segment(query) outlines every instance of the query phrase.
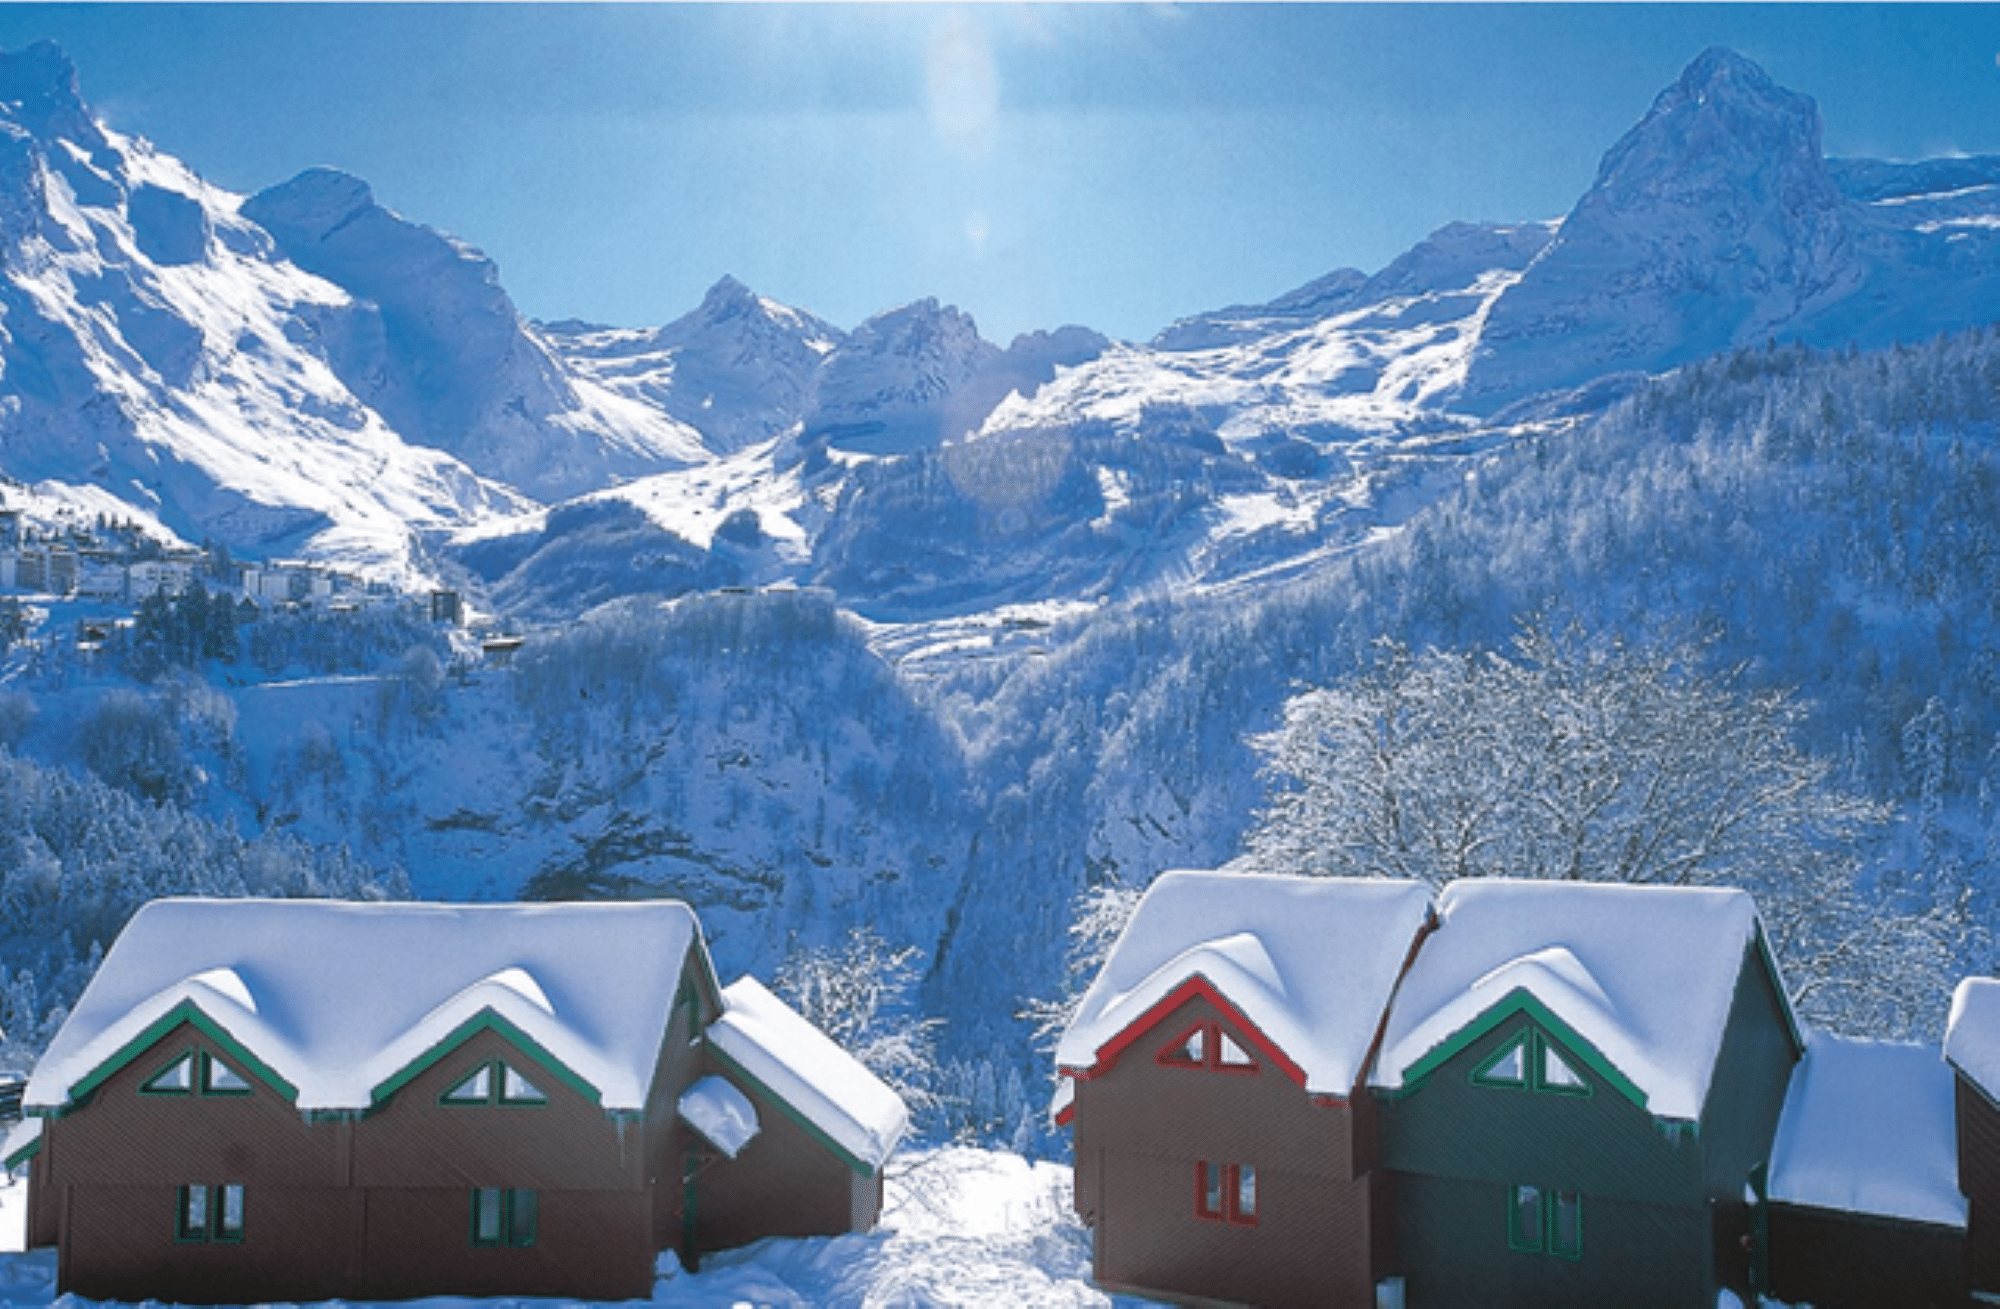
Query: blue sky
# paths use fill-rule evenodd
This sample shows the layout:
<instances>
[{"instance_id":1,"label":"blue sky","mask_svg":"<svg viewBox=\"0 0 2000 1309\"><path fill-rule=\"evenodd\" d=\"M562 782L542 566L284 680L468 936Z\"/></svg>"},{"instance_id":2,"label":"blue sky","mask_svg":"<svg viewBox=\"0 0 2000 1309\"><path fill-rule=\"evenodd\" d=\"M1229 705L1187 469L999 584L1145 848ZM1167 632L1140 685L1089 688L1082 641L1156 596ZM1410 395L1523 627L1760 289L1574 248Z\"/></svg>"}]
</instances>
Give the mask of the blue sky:
<instances>
[{"instance_id":1,"label":"blue sky","mask_svg":"<svg viewBox=\"0 0 2000 1309\"><path fill-rule=\"evenodd\" d=\"M525 314L647 326L680 316L724 272L847 328L871 313L930 294L970 310L990 339L1076 321L1136 339L1200 309L1268 299L1342 265L1374 270L1447 220L1557 217L1590 183L1601 155L1702 48L1728 44L1822 106L1828 154L1910 158L1942 153L2000 153L2000 5L1938 5L1142 5L534 4L489 5L0 5L0 47L55 38L78 64L85 96L114 128L146 136L218 184L247 193L323 164L366 178L383 204L486 249Z\"/></svg>"}]
</instances>

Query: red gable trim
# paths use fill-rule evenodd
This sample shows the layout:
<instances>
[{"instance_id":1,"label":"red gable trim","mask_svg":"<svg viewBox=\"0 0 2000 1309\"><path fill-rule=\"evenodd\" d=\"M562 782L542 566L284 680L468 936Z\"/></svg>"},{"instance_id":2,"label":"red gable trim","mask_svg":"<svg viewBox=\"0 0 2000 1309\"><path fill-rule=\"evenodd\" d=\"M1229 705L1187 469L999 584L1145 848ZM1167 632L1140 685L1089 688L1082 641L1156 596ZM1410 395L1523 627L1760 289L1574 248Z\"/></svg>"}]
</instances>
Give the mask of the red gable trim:
<instances>
[{"instance_id":1,"label":"red gable trim","mask_svg":"<svg viewBox=\"0 0 2000 1309\"><path fill-rule=\"evenodd\" d=\"M1096 1078L1109 1071L1127 1049L1188 1000L1197 996L1207 1000L1218 1009L1244 1034L1248 1042L1303 1089L1306 1084L1306 1076L1302 1068L1255 1025L1204 976L1198 973L1186 980L1099 1048L1095 1062L1090 1068L1071 1074L1080 1079Z\"/></svg>"},{"instance_id":2,"label":"red gable trim","mask_svg":"<svg viewBox=\"0 0 2000 1309\"><path fill-rule=\"evenodd\" d=\"M1076 1115L1076 1106L1074 1100L1061 1110L1055 1117L1055 1125L1059 1128L1065 1128L1072 1124Z\"/></svg>"}]
</instances>

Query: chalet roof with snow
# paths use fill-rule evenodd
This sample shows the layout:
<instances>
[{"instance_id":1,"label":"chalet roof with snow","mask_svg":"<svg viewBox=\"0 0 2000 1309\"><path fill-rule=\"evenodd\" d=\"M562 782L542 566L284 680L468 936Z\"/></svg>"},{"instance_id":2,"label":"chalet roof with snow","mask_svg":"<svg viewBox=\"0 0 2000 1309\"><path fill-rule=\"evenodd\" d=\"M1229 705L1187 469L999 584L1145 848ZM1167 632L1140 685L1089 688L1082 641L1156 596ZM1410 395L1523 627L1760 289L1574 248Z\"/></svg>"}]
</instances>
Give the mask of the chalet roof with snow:
<instances>
[{"instance_id":1,"label":"chalet roof with snow","mask_svg":"<svg viewBox=\"0 0 2000 1309\"><path fill-rule=\"evenodd\" d=\"M1817 1208L1961 1228L1967 1223L1967 1201L1958 1188L1955 1094L1951 1070L1932 1047L1844 1038L1816 1031L1808 1039L1806 1055L1793 1073L1773 1148L1768 1188L1770 1200Z\"/></svg>"},{"instance_id":2,"label":"chalet roof with snow","mask_svg":"<svg viewBox=\"0 0 2000 1309\"><path fill-rule=\"evenodd\" d=\"M679 902L542 905L461 905L274 900L169 899L147 904L127 924L33 1073L24 1101L28 1112L60 1112L182 1020L191 1020L238 1049L252 1069L306 1112L367 1109L482 1024L532 1043L608 1111L642 1113L690 948L707 968L695 914Z\"/></svg>"},{"instance_id":3,"label":"chalet roof with snow","mask_svg":"<svg viewBox=\"0 0 2000 1309\"><path fill-rule=\"evenodd\" d=\"M1955 991L1950 1009L1944 1043L1944 1058L1990 1101L2000 1105L2000 979L1985 977L1969 977L1962 980Z\"/></svg>"},{"instance_id":4,"label":"chalet roof with snow","mask_svg":"<svg viewBox=\"0 0 2000 1309\"><path fill-rule=\"evenodd\" d=\"M752 977L745 976L722 991L723 1013L707 1030L708 1047L803 1118L863 1172L873 1172L885 1162L908 1128L908 1111L899 1095L847 1052Z\"/></svg>"},{"instance_id":5,"label":"chalet roof with snow","mask_svg":"<svg viewBox=\"0 0 2000 1309\"><path fill-rule=\"evenodd\" d=\"M1370 1084L1394 1092L1408 1087L1507 1016L1525 1009L1566 1030L1620 1087L1656 1117L1692 1121L1700 1117L1747 950L1763 936L1752 896L1741 890L1475 878L1451 883L1438 896L1439 927L1427 937L1396 997ZM1774 965L1759 947L1784 1005Z\"/></svg>"},{"instance_id":6,"label":"chalet roof with snow","mask_svg":"<svg viewBox=\"0 0 2000 1309\"><path fill-rule=\"evenodd\" d=\"M1081 1076L1110 1067L1123 1047L1204 984L1288 1059L1311 1094L1345 1098L1355 1089L1401 970L1429 915L1429 888L1417 882L1182 871L1163 874L1148 889L1083 998L1057 1049L1057 1062L1064 1070Z\"/></svg>"}]
</instances>

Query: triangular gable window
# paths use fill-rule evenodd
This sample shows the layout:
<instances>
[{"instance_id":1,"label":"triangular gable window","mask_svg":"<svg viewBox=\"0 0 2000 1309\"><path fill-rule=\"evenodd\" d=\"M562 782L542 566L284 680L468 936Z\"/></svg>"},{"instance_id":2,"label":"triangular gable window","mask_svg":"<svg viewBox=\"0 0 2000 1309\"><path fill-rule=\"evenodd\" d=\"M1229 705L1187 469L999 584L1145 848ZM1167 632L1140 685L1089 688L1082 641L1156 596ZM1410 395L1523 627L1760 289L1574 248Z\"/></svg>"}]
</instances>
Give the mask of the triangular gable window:
<instances>
[{"instance_id":1,"label":"triangular gable window","mask_svg":"<svg viewBox=\"0 0 2000 1309\"><path fill-rule=\"evenodd\" d=\"M1543 1041L1541 1048L1542 1066L1538 1085L1545 1089L1571 1093L1588 1093L1590 1084L1551 1046Z\"/></svg>"},{"instance_id":2,"label":"triangular gable window","mask_svg":"<svg viewBox=\"0 0 2000 1309\"><path fill-rule=\"evenodd\" d=\"M450 1105L498 1104L507 1105L542 1105L548 1102L547 1094L532 1081L504 1061L491 1061L476 1069L440 1097L442 1103Z\"/></svg>"},{"instance_id":3,"label":"triangular gable window","mask_svg":"<svg viewBox=\"0 0 2000 1309\"><path fill-rule=\"evenodd\" d=\"M205 1094L239 1095L250 1093L251 1088L248 1081L227 1064L211 1055L204 1054L202 1061L202 1089Z\"/></svg>"},{"instance_id":4,"label":"triangular gable window","mask_svg":"<svg viewBox=\"0 0 2000 1309\"><path fill-rule=\"evenodd\" d=\"M1214 1021L1203 1021L1161 1051L1157 1060L1163 1065L1234 1072L1256 1072L1260 1066L1240 1041Z\"/></svg>"},{"instance_id":5,"label":"triangular gable window","mask_svg":"<svg viewBox=\"0 0 2000 1309\"><path fill-rule=\"evenodd\" d=\"M442 1098L447 1104L483 1104L490 1100L492 1092L492 1065L483 1065L446 1092Z\"/></svg>"},{"instance_id":6,"label":"triangular gable window","mask_svg":"<svg viewBox=\"0 0 2000 1309\"><path fill-rule=\"evenodd\" d=\"M142 1091L149 1094L164 1095L187 1095L192 1093L194 1086L194 1053L188 1053L156 1074L142 1085Z\"/></svg>"},{"instance_id":7,"label":"triangular gable window","mask_svg":"<svg viewBox=\"0 0 2000 1309\"><path fill-rule=\"evenodd\" d=\"M501 1101L508 1104L546 1104L547 1096L524 1076L512 1067L503 1063L501 1067Z\"/></svg>"},{"instance_id":8,"label":"triangular gable window","mask_svg":"<svg viewBox=\"0 0 2000 1309\"><path fill-rule=\"evenodd\" d=\"M1476 1085L1541 1091L1586 1096L1592 1093L1591 1083L1542 1032L1531 1030L1522 1033L1473 1071L1472 1080Z\"/></svg>"},{"instance_id":9,"label":"triangular gable window","mask_svg":"<svg viewBox=\"0 0 2000 1309\"><path fill-rule=\"evenodd\" d=\"M1527 1086L1528 1050L1529 1038L1524 1034L1474 1071L1473 1082L1483 1085L1522 1087Z\"/></svg>"}]
</instances>

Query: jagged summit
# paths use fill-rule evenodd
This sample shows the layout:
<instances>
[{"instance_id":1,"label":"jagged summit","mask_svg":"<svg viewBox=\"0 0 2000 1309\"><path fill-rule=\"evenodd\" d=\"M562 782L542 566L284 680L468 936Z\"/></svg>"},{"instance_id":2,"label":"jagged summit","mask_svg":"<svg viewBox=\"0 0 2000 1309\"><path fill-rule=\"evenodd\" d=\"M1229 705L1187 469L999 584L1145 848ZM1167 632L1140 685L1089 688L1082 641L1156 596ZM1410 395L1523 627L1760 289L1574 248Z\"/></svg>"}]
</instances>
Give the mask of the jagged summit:
<instances>
[{"instance_id":1,"label":"jagged summit","mask_svg":"<svg viewBox=\"0 0 2000 1309\"><path fill-rule=\"evenodd\" d=\"M56 43L44 39L17 51L0 51L0 115L44 139L65 138L97 150L109 144L86 108L80 94L78 73L73 63Z\"/></svg>"},{"instance_id":2,"label":"jagged summit","mask_svg":"<svg viewBox=\"0 0 2000 1309\"><path fill-rule=\"evenodd\" d=\"M1648 114L1604 155L1595 183L1566 217L1555 240L1492 309L1464 393L1482 407L1526 394L1579 385L1611 371L1656 371L1723 349L1798 329L1811 314L1860 285L1865 275L1854 238L1855 220L1822 156L1820 116L1814 100L1778 86L1758 65L1727 49L1706 50L1657 98Z\"/></svg>"}]
</instances>

